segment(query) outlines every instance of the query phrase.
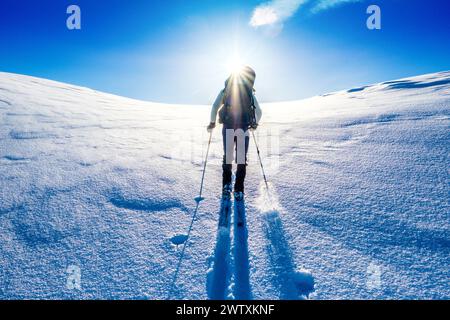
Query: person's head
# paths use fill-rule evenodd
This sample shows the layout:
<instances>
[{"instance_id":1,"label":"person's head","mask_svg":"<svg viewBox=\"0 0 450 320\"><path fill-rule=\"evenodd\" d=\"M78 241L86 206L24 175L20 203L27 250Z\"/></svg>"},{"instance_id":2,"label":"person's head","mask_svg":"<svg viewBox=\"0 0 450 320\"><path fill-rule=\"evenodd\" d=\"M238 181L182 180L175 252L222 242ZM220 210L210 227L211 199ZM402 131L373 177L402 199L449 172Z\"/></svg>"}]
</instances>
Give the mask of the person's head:
<instances>
[{"instance_id":1,"label":"person's head","mask_svg":"<svg viewBox=\"0 0 450 320\"><path fill-rule=\"evenodd\" d=\"M254 86L256 75L255 71L250 67L248 66L246 66L239 72L239 76L242 81L252 87Z\"/></svg>"},{"instance_id":2,"label":"person's head","mask_svg":"<svg viewBox=\"0 0 450 320\"><path fill-rule=\"evenodd\" d=\"M256 77L256 73L255 72L251 67L247 66L246 66L234 73L226 80L225 84L228 89L231 89L231 86L245 86L248 90L253 90L255 82Z\"/></svg>"}]
</instances>

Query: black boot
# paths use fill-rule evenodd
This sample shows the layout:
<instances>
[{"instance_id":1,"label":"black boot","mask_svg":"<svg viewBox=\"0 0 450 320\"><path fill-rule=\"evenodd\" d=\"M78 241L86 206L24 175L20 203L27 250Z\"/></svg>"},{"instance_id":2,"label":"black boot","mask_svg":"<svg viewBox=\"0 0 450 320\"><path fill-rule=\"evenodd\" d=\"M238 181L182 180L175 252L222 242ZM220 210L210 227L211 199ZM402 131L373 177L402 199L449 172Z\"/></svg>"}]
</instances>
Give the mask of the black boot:
<instances>
[{"instance_id":1,"label":"black boot","mask_svg":"<svg viewBox=\"0 0 450 320\"><path fill-rule=\"evenodd\" d=\"M237 167L236 175L236 179L234 188L235 192L244 192L244 184L246 173L246 164L238 164Z\"/></svg>"},{"instance_id":2,"label":"black boot","mask_svg":"<svg viewBox=\"0 0 450 320\"><path fill-rule=\"evenodd\" d=\"M231 193L232 189L231 184L227 184L223 186L222 193L222 198L225 199L230 199L231 197Z\"/></svg>"},{"instance_id":3,"label":"black boot","mask_svg":"<svg viewBox=\"0 0 450 320\"><path fill-rule=\"evenodd\" d=\"M222 168L223 168L223 177L222 184L223 188L222 195L224 197L230 198L232 189L231 187L232 181L232 165L230 164L226 164L225 156L224 156Z\"/></svg>"},{"instance_id":4,"label":"black boot","mask_svg":"<svg viewBox=\"0 0 450 320\"><path fill-rule=\"evenodd\" d=\"M232 180L232 164L227 164L224 156L222 167L223 168L223 172L222 177L223 177L222 184L224 186L228 184L231 184Z\"/></svg>"}]
</instances>

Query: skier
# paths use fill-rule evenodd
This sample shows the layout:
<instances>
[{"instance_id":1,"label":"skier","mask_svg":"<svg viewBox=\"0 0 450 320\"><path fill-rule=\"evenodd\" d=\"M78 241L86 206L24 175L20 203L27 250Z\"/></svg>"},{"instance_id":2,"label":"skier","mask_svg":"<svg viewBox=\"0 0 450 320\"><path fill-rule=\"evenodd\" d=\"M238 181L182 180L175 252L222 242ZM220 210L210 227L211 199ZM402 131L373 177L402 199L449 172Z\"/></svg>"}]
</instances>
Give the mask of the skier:
<instances>
[{"instance_id":1,"label":"skier","mask_svg":"<svg viewBox=\"0 0 450 320\"><path fill-rule=\"evenodd\" d=\"M244 198L244 182L246 174L247 159L247 155L249 144L249 134L248 130L256 130L262 115L262 112L254 93L254 86L256 75L255 71L251 68L247 66L241 70L231 75L225 82L225 88L221 90L212 107L211 113L210 124L206 127L209 133L215 128L217 115L219 112L219 123L223 124L222 132L224 153L222 168L223 168L223 177L222 184L223 188L222 195L225 198L230 198L232 189L232 163L233 158L237 164L236 178L234 188L234 197L236 201L242 201ZM236 153L234 157L234 150Z\"/></svg>"}]
</instances>

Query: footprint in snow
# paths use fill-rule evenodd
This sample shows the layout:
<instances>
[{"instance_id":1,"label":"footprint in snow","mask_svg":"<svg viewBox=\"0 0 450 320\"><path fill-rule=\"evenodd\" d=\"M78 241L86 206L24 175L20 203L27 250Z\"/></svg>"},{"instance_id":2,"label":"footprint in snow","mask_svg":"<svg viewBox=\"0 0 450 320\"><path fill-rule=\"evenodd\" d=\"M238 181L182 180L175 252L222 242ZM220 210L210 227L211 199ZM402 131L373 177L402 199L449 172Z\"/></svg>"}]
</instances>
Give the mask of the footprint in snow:
<instances>
[{"instance_id":1,"label":"footprint in snow","mask_svg":"<svg viewBox=\"0 0 450 320\"><path fill-rule=\"evenodd\" d=\"M177 246L178 246L184 243L187 239L187 235L177 235L175 236L170 239L171 243Z\"/></svg>"}]
</instances>

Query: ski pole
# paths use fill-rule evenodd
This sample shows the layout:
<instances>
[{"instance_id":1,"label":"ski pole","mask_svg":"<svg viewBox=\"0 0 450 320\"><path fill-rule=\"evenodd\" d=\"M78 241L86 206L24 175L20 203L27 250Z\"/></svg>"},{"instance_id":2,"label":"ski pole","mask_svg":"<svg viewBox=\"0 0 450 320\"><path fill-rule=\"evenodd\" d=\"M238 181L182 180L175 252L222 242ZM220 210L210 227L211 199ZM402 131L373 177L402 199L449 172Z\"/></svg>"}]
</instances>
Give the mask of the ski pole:
<instances>
[{"instance_id":1,"label":"ski pole","mask_svg":"<svg viewBox=\"0 0 450 320\"><path fill-rule=\"evenodd\" d=\"M196 207L193 214L185 241L178 261L177 266L171 286L168 295L168 301L170 298L176 282L184 255L187 244L196 218L200 202L205 199L202 196L204 180L206 169L208 158L212 136L212 129L209 136L207 149L204 163L202 176L199 194L199 196L195 198L196 203Z\"/></svg>"},{"instance_id":2,"label":"ski pole","mask_svg":"<svg viewBox=\"0 0 450 320\"><path fill-rule=\"evenodd\" d=\"M261 157L259 147L257 141L255 137L254 131L252 129L252 134L253 138L256 148L259 161L262 172L266 187L266 188L269 193L269 187L265 172Z\"/></svg>"},{"instance_id":3,"label":"ski pole","mask_svg":"<svg viewBox=\"0 0 450 320\"><path fill-rule=\"evenodd\" d=\"M200 189L199 194L199 196L194 200L198 203L197 204L201 201L205 199L203 197L202 199L202 194L204 182L204 180L206 169L208 158L210 147L211 142L212 138L212 129L209 136L209 137L207 149L205 158L202 176Z\"/></svg>"},{"instance_id":4,"label":"ski pole","mask_svg":"<svg viewBox=\"0 0 450 320\"><path fill-rule=\"evenodd\" d=\"M272 206L272 210L276 210L274 203L274 202L270 193L269 185L267 179L262 161L258 144L253 130L252 132L251 130L257 153L260 165L264 180L266 188L268 199Z\"/></svg>"}]
</instances>

